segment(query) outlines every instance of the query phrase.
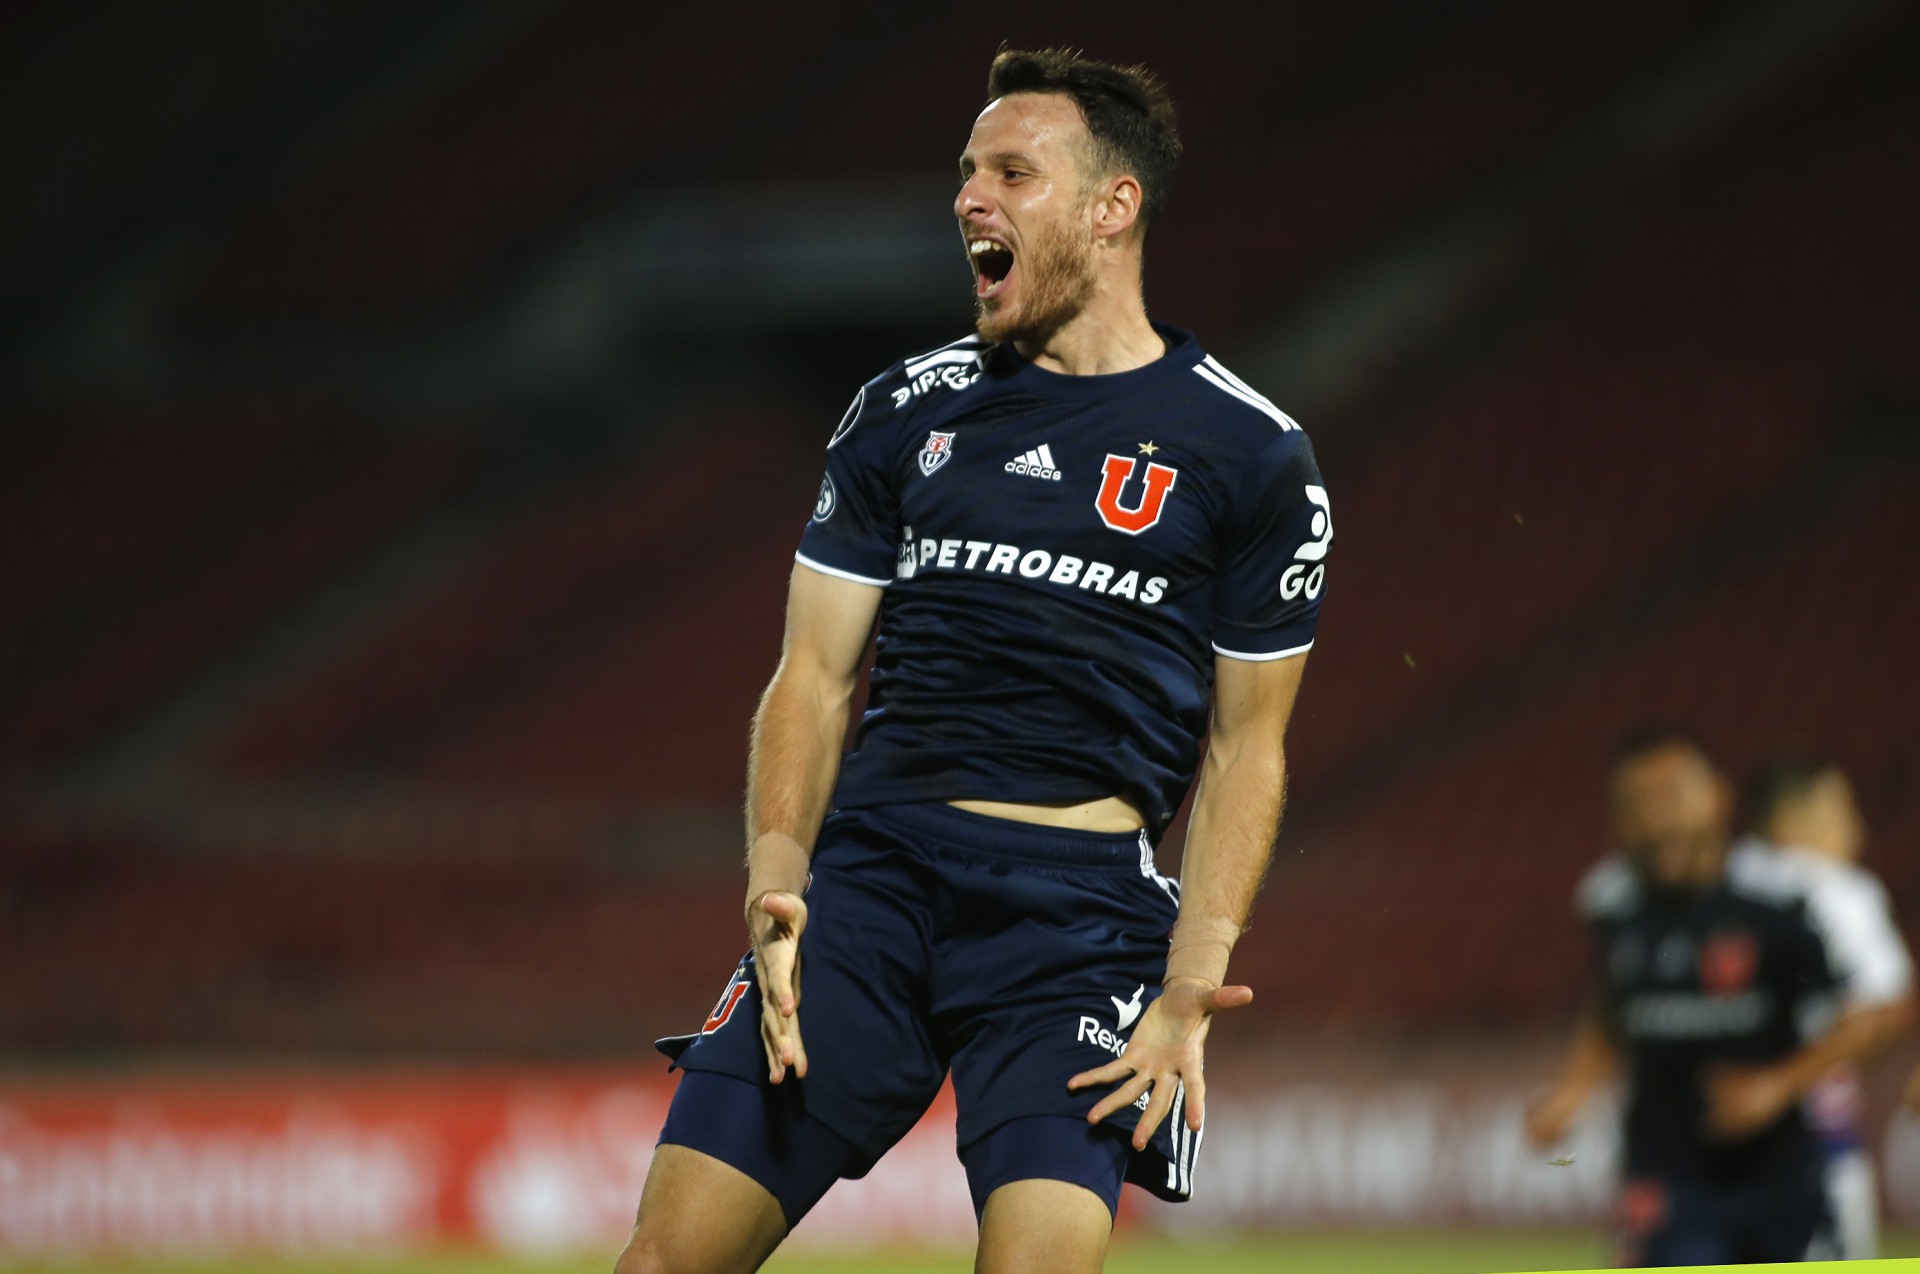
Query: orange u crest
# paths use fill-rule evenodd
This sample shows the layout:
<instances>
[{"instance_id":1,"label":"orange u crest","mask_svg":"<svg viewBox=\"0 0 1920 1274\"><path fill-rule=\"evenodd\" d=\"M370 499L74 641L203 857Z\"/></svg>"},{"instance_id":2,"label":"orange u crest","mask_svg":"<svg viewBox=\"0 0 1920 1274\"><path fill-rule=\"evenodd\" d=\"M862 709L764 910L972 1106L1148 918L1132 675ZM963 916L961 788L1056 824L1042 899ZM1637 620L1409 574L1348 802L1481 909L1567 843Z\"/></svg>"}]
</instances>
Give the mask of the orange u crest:
<instances>
[{"instance_id":1,"label":"orange u crest","mask_svg":"<svg viewBox=\"0 0 1920 1274\"><path fill-rule=\"evenodd\" d=\"M1135 536L1156 524L1162 513L1166 498L1177 478L1177 469L1148 461L1146 465L1145 489L1137 506L1129 510L1121 504L1121 494L1135 470L1136 458L1108 453L1103 464L1103 480L1096 502L1096 508L1106 526Z\"/></svg>"}]
</instances>

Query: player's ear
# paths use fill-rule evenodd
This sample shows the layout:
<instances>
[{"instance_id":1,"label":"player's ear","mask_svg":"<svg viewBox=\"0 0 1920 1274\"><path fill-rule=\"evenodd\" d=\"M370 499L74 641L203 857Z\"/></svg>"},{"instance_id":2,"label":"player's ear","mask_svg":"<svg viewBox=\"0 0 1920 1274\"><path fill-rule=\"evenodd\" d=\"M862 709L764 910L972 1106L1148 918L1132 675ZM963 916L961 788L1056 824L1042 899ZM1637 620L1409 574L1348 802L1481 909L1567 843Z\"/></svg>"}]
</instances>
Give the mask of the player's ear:
<instances>
[{"instance_id":1,"label":"player's ear","mask_svg":"<svg viewBox=\"0 0 1920 1274\"><path fill-rule=\"evenodd\" d=\"M1107 179L1101 186L1098 201L1094 207L1093 228L1096 238L1104 240L1127 234L1138 222L1142 193L1138 180L1128 174Z\"/></svg>"}]
</instances>

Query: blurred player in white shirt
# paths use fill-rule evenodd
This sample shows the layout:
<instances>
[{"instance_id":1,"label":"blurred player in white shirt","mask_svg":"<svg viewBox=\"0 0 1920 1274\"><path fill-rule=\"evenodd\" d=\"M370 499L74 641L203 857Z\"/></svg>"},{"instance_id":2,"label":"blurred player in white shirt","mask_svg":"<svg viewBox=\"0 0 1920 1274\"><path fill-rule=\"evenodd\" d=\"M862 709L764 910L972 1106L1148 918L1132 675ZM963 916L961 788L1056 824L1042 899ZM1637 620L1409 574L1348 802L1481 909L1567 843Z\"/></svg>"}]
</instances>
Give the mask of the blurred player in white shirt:
<instances>
[{"instance_id":1,"label":"blurred player in white shirt","mask_svg":"<svg viewBox=\"0 0 1920 1274\"><path fill-rule=\"evenodd\" d=\"M1825 930L1849 1011L1871 1015L1882 1048L1913 1027L1914 1011L1912 959L1893 920L1885 886L1857 862L1865 839L1865 825L1846 775L1832 762L1784 758L1762 768L1749 784L1746 801L1749 833L1734 849L1733 856L1775 856L1826 878L1811 897L1817 923ZM1806 1097L1807 1120L1827 1154L1829 1195L1844 1260L1869 1259L1876 1254L1878 1235L1878 1190L1862 1124L1860 1073L1853 1065L1834 1068Z\"/></svg>"}]
</instances>

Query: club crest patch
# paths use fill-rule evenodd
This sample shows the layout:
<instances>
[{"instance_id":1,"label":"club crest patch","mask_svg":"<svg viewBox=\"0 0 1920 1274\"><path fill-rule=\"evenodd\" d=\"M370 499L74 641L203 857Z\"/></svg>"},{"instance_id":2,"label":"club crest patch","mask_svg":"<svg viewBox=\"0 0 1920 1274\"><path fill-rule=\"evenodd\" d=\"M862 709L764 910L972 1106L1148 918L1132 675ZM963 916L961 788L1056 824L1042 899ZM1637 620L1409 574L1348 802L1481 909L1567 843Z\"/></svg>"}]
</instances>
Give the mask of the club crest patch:
<instances>
[{"instance_id":1,"label":"club crest patch","mask_svg":"<svg viewBox=\"0 0 1920 1274\"><path fill-rule=\"evenodd\" d=\"M1160 520L1168 494L1174 487L1178 472L1175 468L1149 461L1145 463L1144 483L1136 505L1130 509L1122 503L1123 492L1139 467L1136 458L1108 453L1103 464L1101 486L1095 502L1098 515L1109 528L1131 535L1138 535L1153 526Z\"/></svg>"},{"instance_id":2,"label":"club crest patch","mask_svg":"<svg viewBox=\"0 0 1920 1274\"><path fill-rule=\"evenodd\" d=\"M1699 962L1699 971L1702 988L1710 995L1733 995L1745 990L1752 984L1759 965L1759 955L1756 942L1750 934L1735 929L1712 933L1702 945Z\"/></svg>"},{"instance_id":3,"label":"club crest patch","mask_svg":"<svg viewBox=\"0 0 1920 1274\"><path fill-rule=\"evenodd\" d=\"M923 475L930 476L949 459L955 434L951 432L930 431L929 435L918 455L918 466Z\"/></svg>"},{"instance_id":4,"label":"club crest patch","mask_svg":"<svg viewBox=\"0 0 1920 1274\"><path fill-rule=\"evenodd\" d=\"M737 968L700 1031L702 1036L711 1034L725 1025L750 989L752 973L748 962L744 961Z\"/></svg>"}]
</instances>

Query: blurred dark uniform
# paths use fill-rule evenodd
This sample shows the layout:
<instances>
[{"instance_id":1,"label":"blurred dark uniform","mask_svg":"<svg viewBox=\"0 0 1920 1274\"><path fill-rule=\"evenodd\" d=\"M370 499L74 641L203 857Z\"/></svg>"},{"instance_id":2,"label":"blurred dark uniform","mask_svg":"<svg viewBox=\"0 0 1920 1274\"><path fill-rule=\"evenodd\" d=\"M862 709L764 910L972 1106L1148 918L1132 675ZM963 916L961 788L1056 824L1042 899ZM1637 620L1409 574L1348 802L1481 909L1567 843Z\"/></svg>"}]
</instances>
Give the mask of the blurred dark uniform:
<instances>
[{"instance_id":1,"label":"blurred dark uniform","mask_svg":"<svg viewBox=\"0 0 1920 1274\"><path fill-rule=\"evenodd\" d=\"M1823 1155L1798 1101L1757 1133L1734 1141L1712 1137L1706 1129L1705 1081L1715 1067L1761 1065L1781 1061L1828 1027L1838 1006L1834 962L1810 901L1821 879L1788 863L1736 858L1710 889L1683 891L1653 887L1625 860L1607 859L1580 886L1580 909L1593 926L1604 1017L1628 1060L1629 1090L1624 1122L1623 1265L1657 1266L1789 1262L1832 1254L1832 1224L1825 1192Z\"/></svg>"}]
</instances>

